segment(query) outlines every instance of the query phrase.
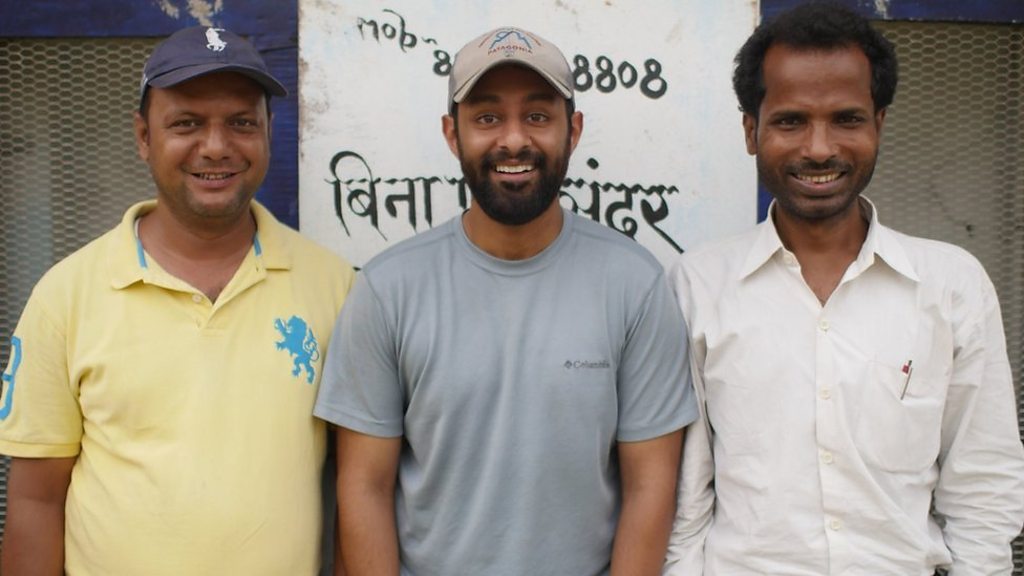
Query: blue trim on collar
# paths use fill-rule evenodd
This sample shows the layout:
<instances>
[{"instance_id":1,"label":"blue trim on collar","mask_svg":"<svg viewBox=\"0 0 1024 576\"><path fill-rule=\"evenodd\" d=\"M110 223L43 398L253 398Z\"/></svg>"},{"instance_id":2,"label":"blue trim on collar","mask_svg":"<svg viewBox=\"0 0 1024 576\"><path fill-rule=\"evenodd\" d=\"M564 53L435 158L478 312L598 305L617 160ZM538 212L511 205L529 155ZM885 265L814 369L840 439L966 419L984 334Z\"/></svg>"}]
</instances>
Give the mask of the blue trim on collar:
<instances>
[{"instance_id":1,"label":"blue trim on collar","mask_svg":"<svg viewBox=\"0 0 1024 576\"><path fill-rule=\"evenodd\" d=\"M148 269L148 264L146 260L144 251L143 246L140 239L136 238L137 254L140 267L144 269Z\"/></svg>"},{"instance_id":2,"label":"blue trim on collar","mask_svg":"<svg viewBox=\"0 0 1024 576\"><path fill-rule=\"evenodd\" d=\"M136 245L137 256L139 265L142 269L148 269L148 264L145 255L144 249L139 236L139 222L140 218L136 218L134 222L134 234Z\"/></svg>"},{"instance_id":3,"label":"blue trim on collar","mask_svg":"<svg viewBox=\"0 0 1024 576\"><path fill-rule=\"evenodd\" d=\"M138 234L138 218L135 224L135 238L137 255L139 266L143 269L148 269L148 264L145 255L144 249ZM253 238L253 248L257 257L262 257L262 248L259 239L258 232L255 232Z\"/></svg>"}]
</instances>

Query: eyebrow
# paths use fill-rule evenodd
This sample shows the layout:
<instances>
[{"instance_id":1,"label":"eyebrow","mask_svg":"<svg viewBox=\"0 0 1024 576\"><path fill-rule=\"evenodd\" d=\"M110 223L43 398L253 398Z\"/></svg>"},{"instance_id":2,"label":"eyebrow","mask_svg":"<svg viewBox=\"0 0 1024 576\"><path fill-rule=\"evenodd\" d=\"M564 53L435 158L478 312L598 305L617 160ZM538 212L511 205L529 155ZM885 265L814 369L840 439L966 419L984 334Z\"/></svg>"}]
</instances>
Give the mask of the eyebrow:
<instances>
[{"instance_id":1,"label":"eyebrow","mask_svg":"<svg viewBox=\"0 0 1024 576\"><path fill-rule=\"evenodd\" d=\"M169 119L174 119L186 117L189 118L204 118L210 115L189 107L183 106L181 107L173 108L166 113L165 117ZM244 109L238 109L225 115L226 118L233 118L253 116L260 117L260 110L257 108L246 108Z\"/></svg>"},{"instance_id":2,"label":"eyebrow","mask_svg":"<svg viewBox=\"0 0 1024 576\"><path fill-rule=\"evenodd\" d=\"M785 109L774 111L766 117L770 120L781 118L804 118L810 115L807 111L796 109ZM836 110L829 112L830 116L861 115L872 115L871 111L862 107L853 106Z\"/></svg>"},{"instance_id":3,"label":"eyebrow","mask_svg":"<svg viewBox=\"0 0 1024 576\"><path fill-rule=\"evenodd\" d=\"M834 112L833 115L872 115L871 110L860 107L849 107L847 108L841 109Z\"/></svg>"}]
</instances>

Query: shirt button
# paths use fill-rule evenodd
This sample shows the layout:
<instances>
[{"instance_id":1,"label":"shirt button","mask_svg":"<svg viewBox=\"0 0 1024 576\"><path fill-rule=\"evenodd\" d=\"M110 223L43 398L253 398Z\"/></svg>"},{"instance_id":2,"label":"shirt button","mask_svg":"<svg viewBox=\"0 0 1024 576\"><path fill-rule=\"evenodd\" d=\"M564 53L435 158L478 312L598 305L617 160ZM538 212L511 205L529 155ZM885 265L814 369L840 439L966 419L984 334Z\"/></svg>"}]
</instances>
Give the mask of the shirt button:
<instances>
[{"instance_id":1,"label":"shirt button","mask_svg":"<svg viewBox=\"0 0 1024 576\"><path fill-rule=\"evenodd\" d=\"M829 528L833 530L833 531L837 531L841 529L842 526L840 520L836 519L832 519L829 524Z\"/></svg>"},{"instance_id":2,"label":"shirt button","mask_svg":"<svg viewBox=\"0 0 1024 576\"><path fill-rule=\"evenodd\" d=\"M820 398L824 400L829 400L831 397L831 393L829 389L827 388L822 388L819 393Z\"/></svg>"},{"instance_id":3,"label":"shirt button","mask_svg":"<svg viewBox=\"0 0 1024 576\"><path fill-rule=\"evenodd\" d=\"M784 254L783 259L784 263L789 266L792 266L796 264L796 260L794 256L791 254L788 253Z\"/></svg>"},{"instance_id":4,"label":"shirt button","mask_svg":"<svg viewBox=\"0 0 1024 576\"><path fill-rule=\"evenodd\" d=\"M834 458L831 452L826 451L821 454L821 460L826 464L831 464L834 462ZM838 521L833 521L836 522Z\"/></svg>"},{"instance_id":5,"label":"shirt button","mask_svg":"<svg viewBox=\"0 0 1024 576\"><path fill-rule=\"evenodd\" d=\"M197 294L193 294L192 297L193 302L197 303L201 303L203 299L202 295Z\"/></svg>"},{"instance_id":6,"label":"shirt button","mask_svg":"<svg viewBox=\"0 0 1024 576\"><path fill-rule=\"evenodd\" d=\"M821 320L819 324L819 328L826 333L829 329L829 322L826 320Z\"/></svg>"}]
</instances>

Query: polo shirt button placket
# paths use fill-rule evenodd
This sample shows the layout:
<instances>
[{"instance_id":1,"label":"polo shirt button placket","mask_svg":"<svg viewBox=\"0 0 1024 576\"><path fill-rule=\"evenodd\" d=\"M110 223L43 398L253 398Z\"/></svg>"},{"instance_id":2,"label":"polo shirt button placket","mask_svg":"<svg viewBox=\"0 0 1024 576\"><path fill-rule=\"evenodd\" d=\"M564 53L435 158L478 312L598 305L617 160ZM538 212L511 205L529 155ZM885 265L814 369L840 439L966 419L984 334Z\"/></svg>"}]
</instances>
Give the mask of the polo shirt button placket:
<instances>
[{"instance_id":1,"label":"polo shirt button placket","mask_svg":"<svg viewBox=\"0 0 1024 576\"><path fill-rule=\"evenodd\" d=\"M200 309L195 319L196 328L201 330L204 327L206 320L205 318L206 314L205 310L202 310L204 301L205 300L203 294L199 293L193 293L191 297L192 300Z\"/></svg>"}]
</instances>

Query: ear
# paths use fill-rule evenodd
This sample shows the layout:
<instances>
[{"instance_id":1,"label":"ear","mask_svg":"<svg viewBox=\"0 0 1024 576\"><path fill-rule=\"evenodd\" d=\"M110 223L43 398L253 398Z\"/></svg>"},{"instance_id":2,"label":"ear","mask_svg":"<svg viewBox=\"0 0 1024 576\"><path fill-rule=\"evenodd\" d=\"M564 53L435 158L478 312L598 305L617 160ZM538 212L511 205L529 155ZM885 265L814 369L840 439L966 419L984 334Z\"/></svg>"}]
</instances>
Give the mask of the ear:
<instances>
[{"instance_id":1,"label":"ear","mask_svg":"<svg viewBox=\"0 0 1024 576\"><path fill-rule=\"evenodd\" d=\"M887 108L883 108L875 113L874 119L876 126L876 132L881 134L883 125L887 110Z\"/></svg>"},{"instance_id":2,"label":"ear","mask_svg":"<svg viewBox=\"0 0 1024 576\"><path fill-rule=\"evenodd\" d=\"M135 111L133 118L133 130L138 153L142 160L148 162L149 152L149 139L150 135L147 121L143 119L139 111Z\"/></svg>"},{"instance_id":3,"label":"ear","mask_svg":"<svg viewBox=\"0 0 1024 576\"><path fill-rule=\"evenodd\" d=\"M273 113L268 113L267 124L267 128L268 144L271 142L272 138Z\"/></svg>"},{"instance_id":4,"label":"ear","mask_svg":"<svg viewBox=\"0 0 1024 576\"><path fill-rule=\"evenodd\" d=\"M456 158L459 158L458 137L455 122L456 120L450 115L444 115L442 118L442 132L450 150Z\"/></svg>"},{"instance_id":5,"label":"ear","mask_svg":"<svg viewBox=\"0 0 1024 576\"><path fill-rule=\"evenodd\" d=\"M745 137L746 149L749 155L756 155L757 151L757 119L751 115L744 113L742 121Z\"/></svg>"},{"instance_id":6,"label":"ear","mask_svg":"<svg viewBox=\"0 0 1024 576\"><path fill-rule=\"evenodd\" d=\"M583 129L584 121L582 113L579 111L575 111L570 120L570 153L574 150L580 139Z\"/></svg>"}]
</instances>

